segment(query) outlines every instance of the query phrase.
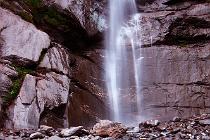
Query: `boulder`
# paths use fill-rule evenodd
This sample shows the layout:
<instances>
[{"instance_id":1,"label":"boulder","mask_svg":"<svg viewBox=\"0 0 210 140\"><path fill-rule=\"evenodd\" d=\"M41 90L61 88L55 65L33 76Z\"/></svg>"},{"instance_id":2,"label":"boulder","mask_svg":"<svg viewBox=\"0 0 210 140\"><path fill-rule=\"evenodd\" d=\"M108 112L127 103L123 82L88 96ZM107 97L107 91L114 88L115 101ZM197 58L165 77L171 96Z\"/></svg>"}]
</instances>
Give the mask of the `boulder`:
<instances>
[{"instance_id":1,"label":"boulder","mask_svg":"<svg viewBox=\"0 0 210 140\"><path fill-rule=\"evenodd\" d=\"M10 106L8 114L9 119L6 123L6 127L8 128L21 129L29 129L38 128L40 123L41 123L54 126L63 125L63 122L55 122L55 121L51 124L48 122L43 123L45 122L42 121L44 118L46 122L46 116L45 117L46 112L52 110L61 106L65 110L62 105L63 105L67 104L69 91L69 85L70 81L68 77L51 72L52 73L47 73L41 77L37 77L29 75L26 75L25 79L21 88L20 93L16 100L14 104ZM59 116L65 115L63 114L56 114Z\"/></svg>"},{"instance_id":2,"label":"boulder","mask_svg":"<svg viewBox=\"0 0 210 140\"><path fill-rule=\"evenodd\" d=\"M25 76L24 83L23 81L22 86L20 90L19 96L22 104L29 105L31 104L36 97L36 79L35 77L28 74Z\"/></svg>"},{"instance_id":3,"label":"boulder","mask_svg":"<svg viewBox=\"0 0 210 140\"><path fill-rule=\"evenodd\" d=\"M203 119L205 120L201 120L198 122L202 125L210 125L210 119Z\"/></svg>"},{"instance_id":4,"label":"boulder","mask_svg":"<svg viewBox=\"0 0 210 140\"><path fill-rule=\"evenodd\" d=\"M106 120L100 120L100 122L94 125L92 129L92 133L98 136L105 137L120 138L124 136L126 132L127 128L123 125L120 123L110 122L112 121Z\"/></svg>"},{"instance_id":5,"label":"boulder","mask_svg":"<svg viewBox=\"0 0 210 140\"><path fill-rule=\"evenodd\" d=\"M53 127L48 126L44 125L41 125L40 128L41 131L49 131L53 130Z\"/></svg>"},{"instance_id":6,"label":"boulder","mask_svg":"<svg viewBox=\"0 0 210 140\"><path fill-rule=\"evenodd\" d=\"M139 125L140 129L143 125L143 127L155 127L159 125L161 123L157 120L150 120L145 122L144 122L140 124Z\"/></svg>"},{"instance_id":7,"label":"boulder","mask_svg":"<svg viewBox=\"0 0 210 140\"><path fill-rule=\"evenodd\" d=\"M181 118L176 116L176 117L173 118L174 123L175 122L177 122L181 121Z\"/></svg>"},{"instance_id":8,"label":"boulder","mask_svg":"<svg viewBox=\"0 0 210 140\"><path fill-rule=\"evenodd\" d=\"M77 126L79 127L74 127L68 128L61 130L61 133L60 131L61 136L66 137L68 137L74 135L80 131L82 131L83 127L84 126Z\"/></svg>"},{"instance_id":9,"label":"boulder","mask_svg":"<svg viewBox=\"0 0 210 140\"><path fill-rule=\"evenodd\" d=\"M0 29L0 37L3 41L2 45L0 49L1 54L1 58L8 59L12 61L13 62L18 62L18 64L27 65L25 64L31 65L31 62L36 63L39 59L41 55L42 50L48 48L50 44L50 40L48 35L45 33L37 29L34 25L23 20L18 16L14 14L9 11L2 8L0 8L0 22L1 20Z\"/></svg>"},{"instance_id":10,"label":"boulder","mask_svg":"<svg viewBox=\"0 0 210 140\"><path fill-rule=\"evenodd\" d=\"M53 72L49 73L47 73L44 78L37 81L36 89L37 93L37 98L40 109L41 109L42 112L46 106L48 108L50 109L54 109L52 108L57 107L60 105L65 104L68 102L69 88L70 81L68 77L64 75L60 75Z\"/></svg>"},{"instance_id":11,"label":"boulder","mask_svg":"<svg viewBox=\"0 0 210 140\"><path fill-rule=\"evenodd\" d=\"M32 133L30 136L30 139L39 139L44 138L44 135L43 134L39 132L34 132L36 133Z\"/></svg>"},{"instance_id":12,"label":"boulder","mask_svg":"<svg viewBox=\"0 0 210 140\"><path fill-rule=\"evenodd\" d=\"M33 100L31 104L22 104L21 98L19 97L18 97L13 105L10 106L10 108L7 113L8 113L8 119L9 119L6 123L6 128L23 129L37 129L39 126L40 112L41 114L39 106L37 106L37 102L36 98Z\"/></svg>"},{"instance_id":13,"label":"boulder","mask_svg":"<svg viewBox=\"0 0 210 140\"><path fill-rule=\"evenodd\" d=\"M63 48L62 46L58 44L54 44L54 47L53 47L49 49L48 50L40 64L39 67L44 68L45 68L59 72L64 73L62 74L70 75L71 66L70 68L71 63L71 59L70 54L67 49Z\"/></svg>"}]
</instances>

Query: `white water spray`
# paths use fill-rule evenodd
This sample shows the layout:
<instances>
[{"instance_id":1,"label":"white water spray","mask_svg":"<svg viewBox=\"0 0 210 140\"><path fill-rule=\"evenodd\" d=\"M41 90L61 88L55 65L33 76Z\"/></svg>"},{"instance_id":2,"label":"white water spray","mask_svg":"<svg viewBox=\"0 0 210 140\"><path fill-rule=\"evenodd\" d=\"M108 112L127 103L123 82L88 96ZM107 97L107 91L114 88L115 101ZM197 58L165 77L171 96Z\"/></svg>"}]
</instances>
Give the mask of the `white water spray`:
<instances>
[{"instance_id":1,"label":"white water spray","mask_svg":"<svg viewBox=\"0 0 210 140\"><path fill-rule=\"evenodd\" d=\"M140 84L141 70L141 57L140 47L141 45L139 33L141 29L139 24L136 7L135 0L110 0L109 3L110 12L109 21L109 30L106 36L106 57L105 62L106 78L106 82L107 88L109 95L109 100L110 106L112 110L111 114L111 118L115 121L125 122L129 122L134 119L130 115L135 113L136 117L139 117L139 113L141 108ZM133 87L135 89L136 99L128 99L131 90L128 90ZM126 102L129 100L133 100L135 101Z\"/></svg>"}]
</instances>

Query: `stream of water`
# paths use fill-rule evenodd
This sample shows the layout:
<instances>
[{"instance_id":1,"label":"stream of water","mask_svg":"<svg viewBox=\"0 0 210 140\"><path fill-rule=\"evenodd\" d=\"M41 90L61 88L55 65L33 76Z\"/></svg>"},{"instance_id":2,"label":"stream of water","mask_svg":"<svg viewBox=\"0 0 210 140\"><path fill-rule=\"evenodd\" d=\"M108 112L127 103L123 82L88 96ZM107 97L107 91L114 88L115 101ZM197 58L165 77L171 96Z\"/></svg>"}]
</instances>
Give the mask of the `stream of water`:
<instances>
[{"instance_id":1,"label":"stream of water","mask_svg":"<svg viewBox=\"0 0 210 140\"><path fill-rule=\"evenodd\" d=\"M108 31L106 35L106 51L105 64L106 80L106 84L109 95L109 102L111 110L111 117L113 121L117 121L126 123L135 119L131 116L135 116L137 120L140 115L141 117L141 95L140 90L141 84L140 80L141 76L141 52L140 45L141 47L140 36L140 26L137 13L135 0L110 0L109 3L109 27Z\"/></svg>"}]
</instances>

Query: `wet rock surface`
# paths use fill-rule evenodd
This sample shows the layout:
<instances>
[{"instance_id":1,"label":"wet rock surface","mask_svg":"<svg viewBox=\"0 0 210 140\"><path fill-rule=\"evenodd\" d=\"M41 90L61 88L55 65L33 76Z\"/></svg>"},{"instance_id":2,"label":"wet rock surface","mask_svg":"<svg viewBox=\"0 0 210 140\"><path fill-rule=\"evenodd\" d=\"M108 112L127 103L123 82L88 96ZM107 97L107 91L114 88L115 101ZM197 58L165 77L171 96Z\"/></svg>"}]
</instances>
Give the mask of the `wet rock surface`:
<instances>
[{"instance_id":1,"label":"wet rock surface","mask_svg":"<svg viewBox=\"0 0 210 140\"><path fill-rule=\"evenodd\" d=\"M145 0L141 1L137 0L139 11L139 24L141 28L139 32L141 37L140 39L143 48L138 50L140 53L139 57L142 57L141 62L141 71L142 75L141 82L142 83L141 90L142 98L141 102L142 112L145 118L158 118L162 120L171 120L174 116L183 117L191 116L195 114L209 113L209 97L210 77L209 65L210 61L209 57L210 51L210 42L209 33L210 29L209 24L209 1L200 1L188 0L184 1L166 0L153 0L149 1ZM129 93L132 93L132 89L129 89ZM124 92L128 92L126 88Z\"/></svg>"},{"instance_id":2,"label":"wet rock surface","mask_svg":"<svg viewBox=\"0 0 210 140\"><path fill-rule=\"evenodd\" d=\"M105 86L105 77L101 76L104 75L104 70L102 66L103 64L103 53L104 53L102 49L96 49L96 50L89 52L84 53L86 54L72 57L74 58L72 62L73 66L71 70L71 74L72 78L70 87L71 91L71 97L69 100L69 106L68 111L70 112L74 112L73 114L71 113L68 114L71 119L70 121L69 119L69 124L76 126L80 125L85 126L91 126L95 124L97 120L104 119L106 119L108 115L107 112L108 112L108 108L106 103L107 97Z\"/></svg>"},{"instance_id":3,"label":"wet rock surface","mask_svg":"<svg viewBox=\"0 0 210 140\"><path fill-rule=\"evenodd\" d=\"M203 114L203 115L191 117L192 118L178 119L177 117L173 120L165 122L160 122L157 120L149 120L145 122L140 123L138 127L128 127L119 123L113 122L106 120L102 120L98 123L94 125L92 129L85 129L83 126L73 127L62 129L55 129L51 127L42 125L39 129L29 130L2 130L0 134L0 139L12 139L10 138L23 140L32 139L55 140L137 140L146 139L150 140L155 139L173 139L177 140L182 139L193 139L198 140L203 139L207 140L210 139L210 134L209 132L210 128L210 124L209 122L210 118L210 114ZM118 130L124 130L122 131L116 131Z\"/></svg>"}]
</instances>

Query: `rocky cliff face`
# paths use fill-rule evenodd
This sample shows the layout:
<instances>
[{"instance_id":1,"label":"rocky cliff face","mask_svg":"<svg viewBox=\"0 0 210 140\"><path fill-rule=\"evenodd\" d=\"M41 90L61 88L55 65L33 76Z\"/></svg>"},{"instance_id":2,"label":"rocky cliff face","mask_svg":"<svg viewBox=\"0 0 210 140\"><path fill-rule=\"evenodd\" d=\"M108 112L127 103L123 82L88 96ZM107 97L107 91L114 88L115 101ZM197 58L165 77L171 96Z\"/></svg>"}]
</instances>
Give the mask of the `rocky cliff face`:
<instances>
[{"instance_id":1,"label":"rocky cliff face","mask_svg":"<svg viewBox=\"0 0 210 140\"><path fill-rule=\"evenodd\" d=\"M98 48L97 42L92 41L92 35L97 34L99 30L94 22L88 21L92 24L82 22L86 17L81 17L69 8L72 3L65 5L56 1L32 1L24 0L22 1L1 1L0 16L0 41L1 63L0 72L1 114L2 120L0 125L9 128L21 129L26 128L38 128L40 124L45 124L56 127L66 127L70 125L89 125L97 120L105 117L107 108L104 102L105 98L104 83L103 79L99 78L103 75L102 60L102 50L91 50L91 47ZM88 26L94 26L93 31L87 30ZM83 7L86 4L82 3ZM86 14L90 17L89 13Z\"/></svg>"},{"instance_id":2,"label":"rocky cliff face","mask_svg":"<svg viewBox=\"0 0 210 140\"><path fill-rule=\"evenodd\" d=\"M170 119L174 116L179 116L184 117L202 113L209 113L209 109L210 79L209 62L210 64L210 42L209 34L210 28L209 24L210 18L210 13L209 9L210 5L208 1L187 1L177 2L172 0L168 1L159 0L149 3L142 3L139 6L140 11L142 11L140 18L142 25L142 45L143 43L142 55L144 58L142 61L142 91L143 97L142 101L144 106L144 113L149 117L156 117L162 119Z\"/></svg>"},{"instance_id":3,"label":"rocky cliff face","mask_svg":"<svg viewBox=\"0 0 210 140\"><path fill-rule=\"evenodd\" d=\"M102 1L50 0L51 1L32 0L9 1L5 0L0 2L0 103L0 108L1 126L18 129L25 128L37 128L41 124L49 125L55 127L60 127L82 125L89 125L100 119L107 117L106 113L108 109L105 103L107 96L105 87L103 63L104 53L101 36L103 31L107 26L105 21L107 15L106 2ZM187 1L177 2L173 0L163 0L143 1L137 0L138 8L140 13L142 49L141 48L142 62L142 109L146 117L165 119L169 119L174 116L179 116L184 117L205 112L209 114L210 74L210 20L209 1Z\"/></svg>"}]
</instances>

